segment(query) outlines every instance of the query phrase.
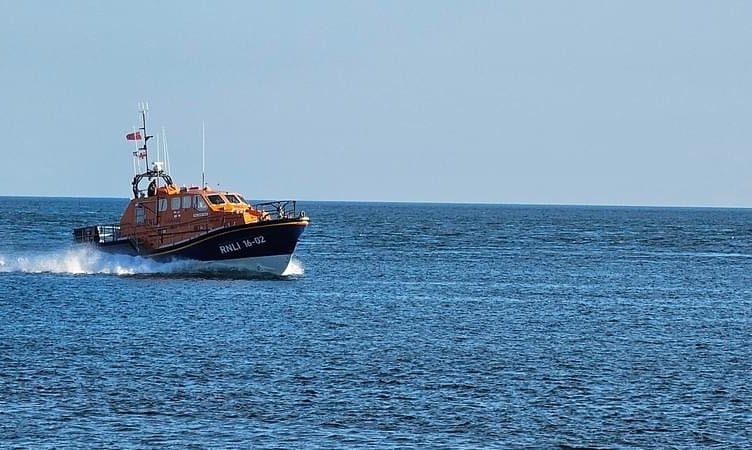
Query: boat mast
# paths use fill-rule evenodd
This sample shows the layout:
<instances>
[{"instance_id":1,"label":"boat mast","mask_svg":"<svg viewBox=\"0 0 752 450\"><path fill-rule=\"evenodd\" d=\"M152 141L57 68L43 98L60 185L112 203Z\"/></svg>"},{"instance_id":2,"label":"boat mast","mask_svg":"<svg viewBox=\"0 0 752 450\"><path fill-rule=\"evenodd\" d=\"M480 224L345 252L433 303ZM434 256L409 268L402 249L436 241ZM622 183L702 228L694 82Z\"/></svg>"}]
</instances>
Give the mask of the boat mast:
<instances>
[{"instance_id":1,"label":"boat mast","mask_svg":"<svg viewBox=\"0 0 752 450\"><path fill-rule=\"evenodd\" d=\"M133 168L134 174L133 172L134 177L139 174L140 167L139 158L139 147L138 140L135 140L134 142L136 150L136 151L133 152ZM135 138L136 136L136 129L134 126L132 130L132 134Z\"/></svg>"},{"instance_id":2,"label":"boat mast","mask_svg":"<svg viewBox=\"0 0 752 450\"><path fill-rule=\"evenodd\" d=\"M139 129L144 132L143 133L144 138L143 142L143 146L138 149L143 151L145 156L146 162L146 170L149 171L149 160L148 156L147 143L148 139L152 137L147 134L146 127L146 114L148 111L148 103L142 102L144 103L139 103L139 111L141 114L142 121L142 125Z\"/></svg>"}]
</instances>

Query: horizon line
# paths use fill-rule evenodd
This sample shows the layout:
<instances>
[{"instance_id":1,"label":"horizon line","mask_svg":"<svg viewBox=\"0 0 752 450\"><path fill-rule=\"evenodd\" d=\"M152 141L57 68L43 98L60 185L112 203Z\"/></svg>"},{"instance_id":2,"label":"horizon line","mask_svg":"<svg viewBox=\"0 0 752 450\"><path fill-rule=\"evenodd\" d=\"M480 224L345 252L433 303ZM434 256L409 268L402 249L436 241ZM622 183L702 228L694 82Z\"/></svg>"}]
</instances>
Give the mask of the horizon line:
<instances>
[{"instance_id":1,"label":"horizon line","mask_svg":"<svg viewBox=\"0 0 752 450\"><path fill-rule=\"evenodd\" d=\"M313 199L288 199L298 202L323 203L354 203L387 204L417 204L450 205L477 205L500 206L529 206L552 207L592 207L615 208L664 208L707 209L750 209L752 206L728 205L698 205L676 204L641 204L637 203L631 204L602 203L546 202L503 202L481 201L455 201L433 200L364 200L342 199L329 200ZM96 199L125 200L130 201L131 197L109 196L94 196L72 195L59 196L53 195L12 195L0 194L0 198L40 198L77 199ZM274 199L258 199L258 201L265 201Z\"/></svg>"}]
</instances>

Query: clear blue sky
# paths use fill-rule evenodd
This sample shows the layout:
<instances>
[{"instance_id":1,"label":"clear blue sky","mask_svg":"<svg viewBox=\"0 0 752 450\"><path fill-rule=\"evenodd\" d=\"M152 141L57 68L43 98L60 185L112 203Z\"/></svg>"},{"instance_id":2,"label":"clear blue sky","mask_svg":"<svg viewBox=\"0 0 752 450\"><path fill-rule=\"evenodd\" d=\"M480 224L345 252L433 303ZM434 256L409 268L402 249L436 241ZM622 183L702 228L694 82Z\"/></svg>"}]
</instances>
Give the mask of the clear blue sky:
<instances>
[{"instance_id":1,"label":"clear blue sky","mask_svg":"<svg viewBox=\"0 0 752 450\"><path fill-rule=\"evenodd\" d=\"M174 179L181 185L201 182L201 123L207 123L207 183L241 191L253 199L471 202L557 204L752 206L752 1L281 1L126 1L1 1L0 25L0 84L3 175L0 179L0 195L29 195L129 197L132 147L123 136L137 124L137 102L149 101L151 129L166 128Z\"/></svg>"}]
</instances>

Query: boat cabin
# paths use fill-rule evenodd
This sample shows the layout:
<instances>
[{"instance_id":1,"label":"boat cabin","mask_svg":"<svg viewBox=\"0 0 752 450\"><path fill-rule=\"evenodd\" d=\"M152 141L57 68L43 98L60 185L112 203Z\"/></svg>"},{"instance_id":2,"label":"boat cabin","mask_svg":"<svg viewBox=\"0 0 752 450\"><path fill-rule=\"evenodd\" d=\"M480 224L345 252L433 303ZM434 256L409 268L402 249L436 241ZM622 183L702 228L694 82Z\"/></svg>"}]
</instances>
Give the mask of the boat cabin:
<instances>
[{"instance_id":1,"label":"boat cabin","mask_svg":"<svg viewBox=\"0 0 752 450\"><path fill-rule=\"evenodd\" d=\"M171 178L163 172L160 164L156 162L153 169L135 176L132 184L134 197L126 208L120 220L119 236L128 236L138 241L140 245L155 249L180 242L217 229L249 224L271 219L269 212L255 208L237 192L215 191L208 187L178 187L173 184ZM141 189L141 180L150 179L149 187L145 190Z\"/></svg>"}]
</instances>

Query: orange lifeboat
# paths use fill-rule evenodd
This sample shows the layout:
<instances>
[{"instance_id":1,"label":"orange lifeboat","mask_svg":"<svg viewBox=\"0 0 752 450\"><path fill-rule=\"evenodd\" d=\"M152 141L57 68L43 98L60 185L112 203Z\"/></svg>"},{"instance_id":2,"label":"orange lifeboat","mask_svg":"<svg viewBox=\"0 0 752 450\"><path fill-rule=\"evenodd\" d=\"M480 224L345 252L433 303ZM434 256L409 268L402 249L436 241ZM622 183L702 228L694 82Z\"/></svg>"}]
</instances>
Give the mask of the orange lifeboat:
<instances>
[{"instance_id":1,"label":"orange lifeboat","mask_svg":"<svg viewBox=\"0 0 752 450\"><path fill-rule=\"evenodd\" d=\"M131 182L133 195L123 213L119 223L83 226L73 230L75 242L95 245L105 251L146 257L158 260L188 259L213 264L281 275L288 266L301 235L309 223L309 218L297 208L296 201L288 200L251 204L240 193L227 191L214 191L207 187L177 187L160 162L154 162L151 168L136 174ZM141 145L133 158L144 159L148 168L148 154L145 110L141 110L142 126L137 133L131 133L127 136L145 137ZM142 189L141 183L149 180L148 189Z\"/></svg>"}]
</instances>

